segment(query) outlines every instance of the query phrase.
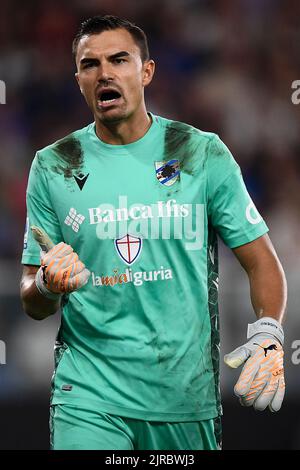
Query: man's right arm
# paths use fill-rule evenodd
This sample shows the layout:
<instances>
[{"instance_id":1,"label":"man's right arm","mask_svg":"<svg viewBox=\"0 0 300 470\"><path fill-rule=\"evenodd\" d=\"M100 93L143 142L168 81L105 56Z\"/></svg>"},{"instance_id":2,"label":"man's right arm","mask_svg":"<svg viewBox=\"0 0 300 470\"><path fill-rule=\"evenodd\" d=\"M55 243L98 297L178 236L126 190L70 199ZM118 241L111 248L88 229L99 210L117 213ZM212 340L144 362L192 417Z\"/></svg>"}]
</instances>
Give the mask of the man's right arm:
<instances>
[{"instance_id":1,"label":"man's right arm","mask_svg":"<svg viewBox=\"0 0 300 470\"><path fill-rule=\"evenodd\" d=\"M90 272L79 259L77 253L74 252L72 247L64 242L60 242L52 247L49 251L42 251L41 256L41 266L25 265L21 281L21 297L24 309L27 314L34 319L41 320L55 313L60 308L61 299L63 295L77 290L84 286L89 280ZM51 241L46 233L40 228L39 233L43 235L42 239L39 238L40 247L46 250L50 248Z\"/></svg>"},{"instance_id":2,"label":"man's right arm","mask_svg":"<svg viewBox=\"0 0 300 470\"><path fill-rule=\"evenodd\" d=\"M23 272L20 285L21 297L23 308L27 315L36 320L43 320L49 316L54 314L58 311L60 307L61 297L55 300L47 298L40 293L36 286L35 279L39 266L28 265L24 265Z\"/></svg>"}]
</instances>

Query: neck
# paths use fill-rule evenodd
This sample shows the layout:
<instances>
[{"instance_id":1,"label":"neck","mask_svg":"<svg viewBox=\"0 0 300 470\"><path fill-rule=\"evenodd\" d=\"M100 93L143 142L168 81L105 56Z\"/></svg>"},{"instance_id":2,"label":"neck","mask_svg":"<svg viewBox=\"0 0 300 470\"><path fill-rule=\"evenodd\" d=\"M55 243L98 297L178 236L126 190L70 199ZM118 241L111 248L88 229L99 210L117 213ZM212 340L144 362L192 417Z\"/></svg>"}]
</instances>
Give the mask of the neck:
<instances>
[{"instance_id":1,"label":"neck","mask_svg":"<svg viewBox=\"0 0 300 470\"><path fill-rule=\"evenodd\" d=\"M116 122L111 122L105 123L101 121L95 116L96 128L96 134L105 143L113 145L124 145L132 143L143 137L151 126L152 121L151 117L147 113L145 108L143 112L134 114L126 119Z\"/></svg>"}]
</instances>

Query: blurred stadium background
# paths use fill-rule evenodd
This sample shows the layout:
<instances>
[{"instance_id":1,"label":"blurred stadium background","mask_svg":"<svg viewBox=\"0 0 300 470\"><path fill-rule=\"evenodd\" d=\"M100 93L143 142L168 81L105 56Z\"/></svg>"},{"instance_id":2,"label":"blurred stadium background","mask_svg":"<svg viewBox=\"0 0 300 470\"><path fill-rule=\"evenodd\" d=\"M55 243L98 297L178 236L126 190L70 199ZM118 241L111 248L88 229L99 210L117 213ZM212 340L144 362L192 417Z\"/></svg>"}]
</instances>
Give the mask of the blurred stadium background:
<instances>
[{"instance_id":1,"label":"blurred stadium background","mask_svg":"<svg viewBox=\"0 0 300 470\"><path fill-rule=\"evenodd\" d=\"M187 122L203 130L217 132L229 147L242 168L245 180L252 197L268 223L271 237L285 269L289 286L289 302L285 349L287 393L282 410L277 414L241 408L233 394L233 386L239 374L221 367L222 389L224 408L224 449L300 449L299 365L292 363L293 341L300 338L299 293L300 269L300 159L300 105L293 105L291 83L300 78L300 1L262 0L88 0L82 1L0 0L0 79L5 81L7 89L7 105L0 105L0 225L0 339L6 343L7 365L0 365L0 449L47 449L49 385L52 372L52 353L59 317L35 323L22 312L19 298L20 264L25 218L25 191L30 164L36 150L91 122L92 118L77 88L73 75L75 70L71 55L71 42L80 21L96 14L117 14L136 22L148 35L151 54L157 63L156 78L146 93L148 109L163 116ZM221 270L220 313L223 354L244 342L247 323L254 320L246 277L231 252L221 244Z\"/></svg>"}]
</instances>

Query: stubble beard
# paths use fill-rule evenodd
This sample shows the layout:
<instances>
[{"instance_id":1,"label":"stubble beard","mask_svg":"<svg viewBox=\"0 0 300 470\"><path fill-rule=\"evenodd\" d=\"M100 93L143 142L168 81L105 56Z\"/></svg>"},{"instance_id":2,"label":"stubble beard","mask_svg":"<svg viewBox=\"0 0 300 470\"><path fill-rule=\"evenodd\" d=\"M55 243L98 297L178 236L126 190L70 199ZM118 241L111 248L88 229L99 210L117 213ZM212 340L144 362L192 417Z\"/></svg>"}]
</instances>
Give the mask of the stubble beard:
<instances>
[{"instance_id":1,"label":"stubble beard","mask_svg":"<svg viewBox=\"0 0 300 470\"><path fill-rule=\"evenodd\" d=\"M127 115L125 111L118 111L120 112L112 113L96 113L96 115L99 121L104 124L111 124L116 123L116 124L127 119L128 116Z\"/></svg>"},{"instance_id":2,"label":"stubble beard","mask_svg":"<svg viewBox=\"0 0 300 470\"><path fill-rule=\"evenodd\" d=\"M126 106L122 107L118 108L120 109L114 109L106 111L102 111L97 108L96 107L95 115L100 122L104 124L109 124L118 123L125 120L129 117L130 113L127 111Z\"/></svg>"}]
</instances>

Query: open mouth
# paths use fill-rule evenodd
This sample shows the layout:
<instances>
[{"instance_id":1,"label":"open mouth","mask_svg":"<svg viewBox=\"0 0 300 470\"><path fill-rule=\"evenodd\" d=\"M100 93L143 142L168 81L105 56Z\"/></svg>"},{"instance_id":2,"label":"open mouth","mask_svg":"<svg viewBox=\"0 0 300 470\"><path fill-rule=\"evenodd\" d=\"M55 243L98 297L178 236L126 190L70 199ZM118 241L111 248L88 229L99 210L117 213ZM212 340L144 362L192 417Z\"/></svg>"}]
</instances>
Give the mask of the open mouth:
<instances>
[{"instance_id":1,"label":"open mouth","mask_svg":"<svg viewBox=\"0 0 300 470\"><path fill-rule=\"evenodd\" d=\"M102 91L99 93L97 102L99 106L103 107L107 105L110 105L117 101L121 96L121 95L118 91L114 90L104 90L106 91Z\"/></svg>"}]
</instances>

